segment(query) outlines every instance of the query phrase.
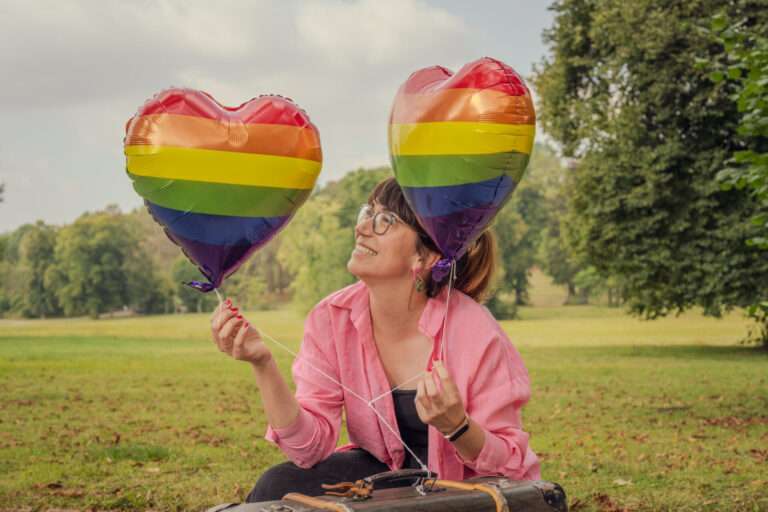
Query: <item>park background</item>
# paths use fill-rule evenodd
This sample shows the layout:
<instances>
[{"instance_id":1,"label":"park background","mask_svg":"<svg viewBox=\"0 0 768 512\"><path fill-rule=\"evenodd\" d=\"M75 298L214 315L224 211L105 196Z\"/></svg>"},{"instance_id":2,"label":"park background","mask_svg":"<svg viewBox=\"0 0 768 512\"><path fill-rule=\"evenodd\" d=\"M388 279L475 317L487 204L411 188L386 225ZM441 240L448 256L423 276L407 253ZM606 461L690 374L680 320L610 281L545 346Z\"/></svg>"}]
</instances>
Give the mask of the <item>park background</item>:
<instances>
[{"instance_id":1,"label":"park background","mask_svg":"<svg viewBox=\"0 0 768 512\"><path fill-rule=\"evenodd\" d=\"M307 48L279 42L252 55L253 63L276 53L278 79L245 83L254 93L283 92L293 97L319 126L327 157L324 179L287 228L225 283L223 291L243 305L251 322L295 348L300 340L304 313L322 297L354 280L345 270L356 212L375 183L392 172L377 154L334 152L355 143L385 146L386 113L398 84L417 68L440 63L456 69L470 48L511 62L525 76L537 99L539 137L524 181L495 221L502 267L489 306L522 354L532 378L533 397L524 414L533 449L542 456L544 477L565 485L572 510L768 510L765 469L768 458L768 251L768 101L768 11L757 1L636 2L564 0L553 3L536 38L544 49L534 62L512 62L514 36L503 31L514 13L490 1L482 14L456 5L401 0L385 7L375 2L306 2L285 11L271 3L268 36L280 36L280 24L296 15L294 29L313 51L325 50L329 59L297 70L290 66ZM143 4L70 5L53 10L70 35L89 27L83 47L33 45L23 39L45 28L43 17L19 4L4 17L4 62L13 72L2 83L0 220L0 366L0 509L201 509L215 503L242 500L260 472L283 456L261 438L266 425L248 368L223 357L209 340L208 320L217 300L180 284L199 275L134 198L120 160L122 123L145 98L176 79L239 103L244 74L226 74L242 51L254 50L254 41L241 42L235 29L217 39L201 30L216 21L230 29L247 13L234 3L228 15L159 1ZM132 67L118 47L90 48L111 29L124 27L117 37L148 65ZM125 67L120 101L102 93L118 85L105 70L116 62ZM321 102L361 112L347 124L321 124L335 113ZM183 35L198 44L191 55L157 49ZM91 102L66 104L67 80ZM191 61L184 74L163 71L173 57ZM319 77L304 91L290 77L309 72ZM359 71L361 91L334 76L349 72ZM291 356L275 348L283 372L289 376ZM322 20L338 23L338 34L316 28ZM346 38L373 52L341 46ZM156 89L134 83L143 74ZM129 37L130 29L156 38ZM102 131L113 138L105 152ZM201 69L224 75L213 81ZM378 105L371 115L365 102Z\"/></svg>"}]
</instances>

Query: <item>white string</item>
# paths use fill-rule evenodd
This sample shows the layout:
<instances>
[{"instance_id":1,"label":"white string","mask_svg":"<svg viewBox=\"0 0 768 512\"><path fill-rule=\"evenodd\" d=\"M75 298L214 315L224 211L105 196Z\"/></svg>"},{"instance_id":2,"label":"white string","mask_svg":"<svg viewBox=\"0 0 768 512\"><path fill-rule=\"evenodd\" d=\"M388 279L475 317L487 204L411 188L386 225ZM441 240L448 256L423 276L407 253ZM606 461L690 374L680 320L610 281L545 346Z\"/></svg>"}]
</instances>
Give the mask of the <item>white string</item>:
<instances>
[{"instance_id":1,"label":"white string","mask_svg":"<svg viewBox=\"0 0 768 512\"><path fill-rule=\"evenodd\" d=\"M336 379L310 363L304 359L304 361L308 366L328 379L337 384L357 398L367 403L369 403L367 399L352 390L348 388ZM295 357L299 357L297 353L271 336L260 328L257 331L262 335Z\"/></svg>"},{"instance_id":2,"label":"white string","mask_svg":"<svg viewBox=\"0 0 768 512\"><path fill-rule=\"evenodd\" d=\"M440 358L445 366L447 364L446 357L446 343L445 336L446 338L448 316L451 292L456 275L456 260L454 259L451 263L451 268L449 274L449 279L447 296L443 322L443 326L441 336L441 343Z\"/></svg>"},{"instance_id":3,"label":"white string","mask_svg":"<svg viewBox=\"0 0 768 512\"><path fill-rule=\"evenodd\" d=\"M365 403L377 416L387 428L398 440L420 466L422 470L427 471L431 476L431 473L428 467L405 442L399 434L373 405L374 402L387 395L392 393L392 391L421 376L423 372L402 383L388 392L381 395L369 401L364 397L352 390L336 379L315 366L305 359L303 362L308 366L336 384L352 395ZM261 329L258 329L259 333L293 356L298 357L297 353ZM218 289L214 288L221 304L223 301Z\"/></svg>"},{"instance_id":4,"label":"white string","mask_svg":"<svg viewBox=\"0 0 768 512\"><path fill-rule=\"evenodd\" d=\"M421 372L403 382L397 386L386 392L374 398L369 401L371 404L388 395L393 393L395 390L399 389L404 386L408 383L412 381L422 377L427 372Z\"/></svg>"},{"instance_id":5,"label":"white string","mask_svg":"<svg viewBox=\"0 0 768 512\"><path fill-rule=\"evenodd\" d=\"M405 442L399 434L373 405L374 401L381 397L375 399L370 401L346 386L338 380L324 372L305 359L303 362L308 366L338 385L355 397L364 402L378 417L382 422L404 447L414 458L423 470L429 472L427 465L423 462ZM285 345L275 339L263 330L259 329L260 334L279 346L295 357L298 357L298 354Z\"/></svg>"}]
</instances>

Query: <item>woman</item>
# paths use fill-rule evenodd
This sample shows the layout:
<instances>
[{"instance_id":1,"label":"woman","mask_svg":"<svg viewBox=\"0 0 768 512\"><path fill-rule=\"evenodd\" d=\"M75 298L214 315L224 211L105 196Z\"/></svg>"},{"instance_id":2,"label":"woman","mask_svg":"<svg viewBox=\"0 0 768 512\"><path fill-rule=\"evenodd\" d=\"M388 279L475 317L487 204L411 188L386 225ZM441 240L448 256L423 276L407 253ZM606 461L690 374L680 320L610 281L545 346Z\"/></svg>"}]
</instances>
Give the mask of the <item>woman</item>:
<instances>
[{"instance_id":1,"label":"woman","mask_svg":"<svg viewBox=\"0 0 768 512\"><path fill-rule=\"evenodd\" d=\"M215 312L212 321L213 339L223 352L252 365L268 422L267 439L276 444L291 461L266 470L248 497L249 502L278 499L291 490L312 495L323 494L320 484L356 480L371 474L404 467L421 467L419 460L444 479L462 480L476 475L500 475L519 480L540 478L539 461L528 445L528 434L522 430L520 409L530 397L528 375L521 358L491 314L480 303L490 283L495 264L495 241L486 231L458 263L445 335L443 331L448 281L434 282L430 270L441 257L434 243L422 229L393 178L378 184L361 210L355 230L356 245L346 267L360 281L325 298L308 314L302 345L292 369L297 392L293 395L257 330L248 323L229 300ZM351 445L337 449L343 408ZM440 358L442 340L446 341L444 362L431 363Z\"/></svg>"}]
</instances>

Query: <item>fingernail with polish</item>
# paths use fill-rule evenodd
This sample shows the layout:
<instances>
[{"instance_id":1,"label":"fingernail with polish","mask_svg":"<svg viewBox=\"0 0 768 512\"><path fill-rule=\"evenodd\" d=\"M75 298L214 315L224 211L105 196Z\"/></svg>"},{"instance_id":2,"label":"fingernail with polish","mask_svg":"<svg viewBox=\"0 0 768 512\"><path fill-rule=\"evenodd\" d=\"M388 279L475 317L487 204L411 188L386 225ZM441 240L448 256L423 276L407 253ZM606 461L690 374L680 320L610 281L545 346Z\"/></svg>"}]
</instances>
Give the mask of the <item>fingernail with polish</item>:
<instances>
[{"instance_id":1,"label":"fingernail with polish","mask_svg":"<svg viewBox=\"0 0 768 512\"><path fill-rule=\"evenodd\" d=\"M236 318L241 319L243 318L241 314L238 314L236 317Z\"/></svg>"}]
</instances>

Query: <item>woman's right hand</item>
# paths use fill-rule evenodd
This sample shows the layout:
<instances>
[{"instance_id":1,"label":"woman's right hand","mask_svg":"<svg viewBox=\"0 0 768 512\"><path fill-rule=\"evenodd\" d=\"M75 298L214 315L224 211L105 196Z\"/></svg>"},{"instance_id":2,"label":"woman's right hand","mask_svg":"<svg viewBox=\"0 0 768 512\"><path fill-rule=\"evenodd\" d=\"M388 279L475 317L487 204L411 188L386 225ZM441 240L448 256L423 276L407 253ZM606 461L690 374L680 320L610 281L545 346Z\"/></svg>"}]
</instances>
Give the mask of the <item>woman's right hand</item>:
<instances>
[{"instance_id":1,"label":"woman's right hand","mask_svg":"<svg viewBox=\"0 0 768 512\"><path fill-rule=\"evenodd\" d=\"M235 359L249 362L255 367L265 367L272 359L272 355L269 349L263 342L259 333L239 312L230 299L228 299L217 307L212 316L211 325L213 340L221 351L228 354Z\"/></svg>"}]
</instances>

